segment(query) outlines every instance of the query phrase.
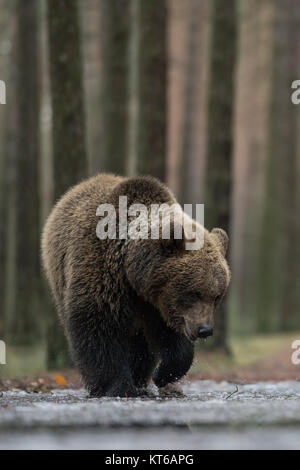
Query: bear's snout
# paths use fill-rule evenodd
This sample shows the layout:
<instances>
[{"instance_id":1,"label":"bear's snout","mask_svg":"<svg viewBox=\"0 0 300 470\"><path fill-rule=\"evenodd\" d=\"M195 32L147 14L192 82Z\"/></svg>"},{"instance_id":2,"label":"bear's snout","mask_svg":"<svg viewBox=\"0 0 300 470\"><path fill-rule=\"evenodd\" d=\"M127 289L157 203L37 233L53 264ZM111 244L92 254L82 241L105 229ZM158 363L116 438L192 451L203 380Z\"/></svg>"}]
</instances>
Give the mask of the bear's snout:
<instances>
[{"instance_id":1,"label":"bear's snout","mask_svg":"<svg viewBox=\"0 0 300 470\"><path fill-rule=\"evenodd\" d=\"M201 338L206 338L213 335L213 329L212 327L208 325L203 325L205 326L201 326L198 331L198 337Z\"/></svg>"}]
</instances>

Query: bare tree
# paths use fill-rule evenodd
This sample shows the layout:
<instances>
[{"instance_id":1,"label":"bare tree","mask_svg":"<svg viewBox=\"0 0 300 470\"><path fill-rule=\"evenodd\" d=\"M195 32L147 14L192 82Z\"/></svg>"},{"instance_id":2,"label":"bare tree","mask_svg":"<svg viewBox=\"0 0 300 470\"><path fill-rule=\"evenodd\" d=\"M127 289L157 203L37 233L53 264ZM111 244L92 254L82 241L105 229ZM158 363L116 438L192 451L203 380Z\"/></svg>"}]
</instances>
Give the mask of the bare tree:
<instances>
[{"instance_id":1,"label":"bare tree","mask_svg":"<svg viewBox=\"0 0 300 470\"><path fill-rule=\"evenodd\" d=\"M256 309L257 287L257 268L259 257L259 240L264 209L266 159L268 144L268 132L271 96L272 70L273 14L274 4L273 0L254 0L250 2L245 0L240 2L239 15L239 52L237 64L234 133L234 162L232 207L233 213L233 220L231 236L231 262L232 266L231 301L232 322L234 333L255 333L257 326L255 313Z\"/></svg>"},{"instance_id":2,"label":"bare tree","mask_svg":"<svg viewBox=\"0 0 300 470\"><path fill-rule=\"evenodd\" d=\"M180 160L178 166L178 177L181 181L181 188L179 192L180 200L184 203L198 203L203 201L205 189L204 187L205 179L206 154L207 146L207 122L208 118L207 107L207 99L209 88L209 49L208 44L210 33L210 11L209 2L205 1L191 0L187 2L188 8L188 42L184 57L185 61L184 63L186 71L184 93L184 120L183 129L181 135L182 141L180 147Z\"/></svg>"},{"instance_id":3,"label":"bare tree","mask_svg":"<svg viewBox=\"0 0 300 470\"><path fill-rule=\"evenodd\" d=\"M71 0L48 0L48 27L50 59L51 97L52 103L54 183L54 197L55 201L72 185L79 182L87 173L87 160L85 144L85 121L83 95L83 74L77 1ZM63 333L56 316L51 315L48 331L48 366L53 368L65 365L68 357L66 343Z\"/></svg>"},{"instance_id":4,"label":"bare tree","mask_svg":"<svg viewBox=\"0 0 300 470\"><path fill-rule=\"evenodd\" d=\"M261 233L257 275L257 300L256 309L257 327L259 331L274 331L299 327L300 323L298 313L299 291L298 286L300 253L299 248L299 223L297 215L299 204L297 189L298 168L297 157L297 116L299 112L290 100L291 84L298 72L299 54L299 29L300 19L297 2L290 0L286 2L276 0L274 4L274 26L272 57L272 89L270 109L270 120L268 130L269 143L267 152L265 194L263 218Z\"/></svg>"},{"instance_id":5,"label":"bare tree","mask_svg":"<svg viewBox=\"0 0 300 470\"><path fill-rule=\"evenodd\" d=\"M98 86L101 82L103 67L102 59L103 45L103 32L101 16L101 1L97 0L80 0L80 15L82 18L82 46L85 51L83 55L84 69L84 84L86 99L86 115L87 143L89 159L89 173L92 175L101 171L101 162L102 134L102 122L101 103L100 99L101 93L101 86Z\"/></svg>"},{"instance_id":6,"label":"bare tree","mask_svg":"<svg viewBox=\"0 0 300 470\"><path fill-rule=\"evenodd\" d=\"M101 25L103 41L101 50L102 54L101 101L101 140L100 161L101 171L109 171L121 174L125 174L126 164L127 134L128 100L128 62L129 18L129 0L101 0Z\"/></svg>"},{"instance_id":7,"label":"bare tree","mask_svg":"<svg viewBox=\"0 0 300 470\"><path fill-rule=\"evenodd\" d=\"M166 120L167 116L167 11L166 0L152 0L151 2L139 0L139 47L140 51L138 68L139 78L138 98L139 102L139 125L137 139L137 151L138 155L137 168L137 173L142 174L150 174L159 178L164 181L166 178L166 134L167 124Z\"/></svg>"},{"instance_id":8,"label":"bare tree","mask_svg":"<svg viewBox=\"0 0 300 470\"><path fill-rule=\"evenodd\" d=\"M15 205L14 242L15 266L13 272L14 300L12 309L7 313L6 338L16 344L25 344L37 342L41 336L42 314L39 309L40 293L39 242L39 195L38 172L39 146L39 83L38 50L38 17L39 11L37 1L31 0L25 3L17 0L17 45L16 54L17 58L16 105L16 127L17 133L15 171L15 188L14 201Z\"/></svg>"},{"instance_id":9,"label":"bare tree","mask_svg":"<svg viewBox=\"0 0 300 470\"><path fill-rule=\"evenodd\" d=\"M212 19L210 71L210 81L208 111L207 163L205 200L205 221L207 228L220 227L229 232L231 221L230 209L231 199L232 167L232 153L233 141L232 132L234 88L234 77L236 46L236 0L214 0L212 7ZM214 346L228 351L227 338L227 304L225 301L220 308L215 330Z\"/></svg>"},{"instance_id":10,"label":"bare tree","mask_svg":"<svg viewBox=\"0 0 300 470\"><path fill-rule=\"evenodd\" d=\"M16 49L15 45L16 27L16 7L15 2L10 2L7 0L1 0L0 5L0 77L6 83L10 84L6 89L6 105L0 105L0 211L0 292L2 292L0 300L0 337L3 333L5 325L5 316L6 304L9 296L8 275L8 263L12 264L13 260L9 258L10 248L13 243L13 237L9 228L12 217L13 210L11 197L13 186L13 168L12 161L16 154L15 129L15 113L16 109L15 96L15 77Z\"/></svg>"}]
</instances>

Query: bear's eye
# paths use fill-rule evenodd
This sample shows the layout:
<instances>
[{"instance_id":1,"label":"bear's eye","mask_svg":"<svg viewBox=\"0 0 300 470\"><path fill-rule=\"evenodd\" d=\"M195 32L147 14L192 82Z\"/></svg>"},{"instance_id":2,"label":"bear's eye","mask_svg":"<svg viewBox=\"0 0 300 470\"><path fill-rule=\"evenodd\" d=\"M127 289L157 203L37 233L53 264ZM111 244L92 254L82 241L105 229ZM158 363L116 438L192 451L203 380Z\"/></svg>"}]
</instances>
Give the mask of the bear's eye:
<instances>
[{"instance_id":1,"label":"bear's eye","mask_svg":"<svg viewBox=\"0 0 300 470\"><path fill-rule=\"evenodd\" d=\"M187 293L182 297L179 300L180 305L187 308L192 306L197 302L200 300L202 300L202 298L201 294L194 292L189 292L191 293Z\"/></svg>"}]
</instances>

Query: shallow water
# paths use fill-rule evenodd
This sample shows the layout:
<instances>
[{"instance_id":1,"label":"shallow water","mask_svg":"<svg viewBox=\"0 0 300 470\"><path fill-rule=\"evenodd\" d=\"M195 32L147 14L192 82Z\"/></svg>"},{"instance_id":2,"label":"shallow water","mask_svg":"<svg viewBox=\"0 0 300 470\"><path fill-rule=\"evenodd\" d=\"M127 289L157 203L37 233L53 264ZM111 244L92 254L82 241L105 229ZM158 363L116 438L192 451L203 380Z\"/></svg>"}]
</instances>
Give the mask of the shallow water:
<instances>
[{"instance_id":1,"label":"shallow water","mask_svg":"<svg viewBox=\"0 0 300 470\"><path fill-rule=\"evenodd\" d=\"M29 393L21 391L3 392L0 398L0 449L179 449L238 449L247 448L300 449L300 382L260 383L245 385L238 385L208 381L199 381L183 385L186 398L155 399L114 399L110 398L94 399L87 398L85 390L56 390L51 393Z\"/></svg>"}]
</instances>

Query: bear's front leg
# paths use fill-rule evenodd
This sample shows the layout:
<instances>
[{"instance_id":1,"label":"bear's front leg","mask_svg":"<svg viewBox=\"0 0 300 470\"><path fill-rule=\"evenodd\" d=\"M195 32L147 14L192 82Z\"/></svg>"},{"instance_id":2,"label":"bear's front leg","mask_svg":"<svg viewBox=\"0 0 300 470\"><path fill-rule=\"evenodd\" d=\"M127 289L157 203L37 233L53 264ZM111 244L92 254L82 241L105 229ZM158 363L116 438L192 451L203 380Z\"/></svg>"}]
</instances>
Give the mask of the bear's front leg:
<instances>
[{"instance_id":1,"label":"bear's front leg","mask_svg":"<svg viewBox=\"0 0 300 470\"><path fill-rule=\"evenodd\" d=\"M84 383L91 396L98 397L104 396L117 397L135 397L143 394L143 391L137 388L134 384L128 360L129 345L127 343L128 339L123 329L121 337L119 328L114 329L112 324L105 323L105 315L100 316L96 305L93 308L90 304L84 308L78 309L78 303L77 308L72 310L68 316L68 323L67 325L68 337L73 358L82 375Z\"/></svg>"},{"instance_id":2,"label":"bear's front leg","mask_svg":"<svg viewBox=\"0 0 300 470\"><path fill-rule=\"evenodd\" d=\"M173 332L168 335L168 340L164 341L165 345L161 351L162 360L158 368L155 372L153 378L154 383L161 389L165 388L166 394L170 395L171 390L167 389L168 384L172 384L184 376L188 371L192 363L194 354L194 345L183 335ZM174 394L179 394L179 389L174 390ZM162 393L164 393L163 389Z\"/></svg>"},{"instance_id":3,"label":"bear's front leg","mask_svg":"<svg viewBox=\"0 0 300 470\"><path fill-rule=\"evenodd\" d=\"M185 396L181 388L178 383L170 383L163 387L159 388L159 393L160 397L165 398L174 398L174 397L178 398L182 398Z\"/></svg>"}]
</instances>

